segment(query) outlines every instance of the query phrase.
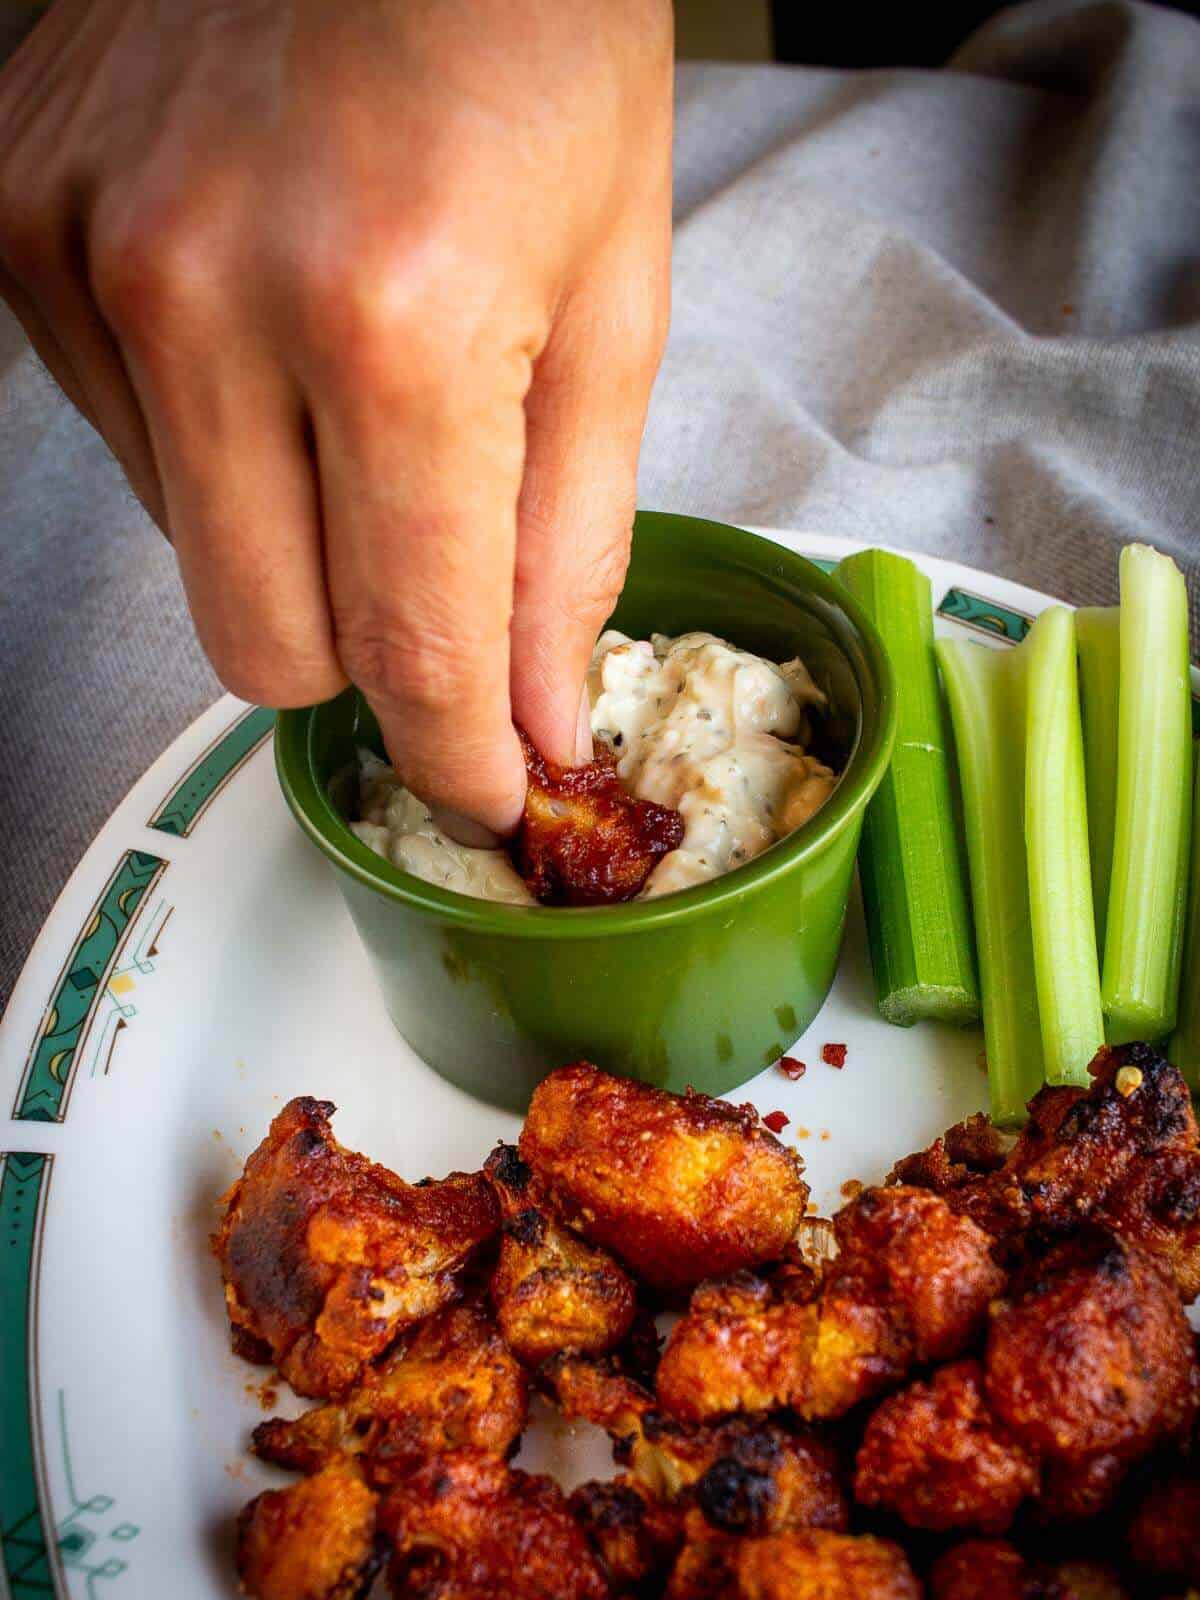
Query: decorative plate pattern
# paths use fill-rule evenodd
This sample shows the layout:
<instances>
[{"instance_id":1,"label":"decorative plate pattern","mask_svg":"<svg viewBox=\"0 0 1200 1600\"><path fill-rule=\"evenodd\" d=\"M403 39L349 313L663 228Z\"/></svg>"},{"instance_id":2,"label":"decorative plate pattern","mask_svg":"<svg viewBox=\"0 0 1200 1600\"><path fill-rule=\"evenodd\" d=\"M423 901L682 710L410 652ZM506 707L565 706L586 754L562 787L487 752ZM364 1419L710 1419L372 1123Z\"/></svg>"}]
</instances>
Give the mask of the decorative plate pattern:
<instances>
[{"instance_id":1,"label":"decorative plate pattern","mask_svg":"<svg viewBox=\"0 0 1200 1600\"><path fill-rule=\"evenodd\" d=\"M280 1476L245 1456L245 1432L260 1417L258 1372L230 1355L219 1285L207 1246L216 1201L285 1099L303 1091L337 1099L339 1137L411 1177L477 1165L495 1140L515 1133L515 1120L467 1098L427 1070L399 1039L385 1013L331 874L293 825L279 794L267 745L274 714L226 697L183 735L135 787L94 842L46 923L0 1025L0 1103L12 1107L0 1157L0 1595L8 1600L209 1599L234 1593L229 1533L238 1505ZM836 1208L845 1179L878 1179L898 1153L915 1148L986 1099L976 1031L888 1028L875 1014L862 920L854 907L835 990L806 1038L792 1045L787 1007L778 1013L780 1043L811 1066L794 1084L752 1062L739 1096L790 1118L783 1135L804 1154L818 1207ZM951 563L922 559L933 585L939 632L966 629L999 646L1019 640L1048 598ZM612 1470L606 1445L534 1426L520 1458L570 1481ZM772 534L829 569L855 544L819 536ZM845 1071L823 1068L819 1046L834 1039L849 1047Z\"/></svg>"},{"instance_id":2,"label":"decorative plate pattern","mask_svg":"<svg viewBox=\"0 0 1200 1600\"><path fill-rule=\"evenodd\" d=\"M12 1152L0 1156L0 1463L0 1565L12 1600L58 1592L55 1578L53 1529L45 1521L46 1496L40 1485L39 1448L34 1438L37 1329L37 1266L45 1195L53 1158L43 1153Z\"/></svg>"},{"instance_id":3,"label":"decorative plate pattern","mask_svg":"<svg viewBox=\"0 0 1200 1600\"><path fill-rule=\"evenodd\" d=\"M147 892L157 884L168 864L163 859L138 851L125 852L97 900L63 967L31 1049L12 1115L16 1120L63 1121L82 1042L107 999L117 1012L114 1031L124 1026L129 1013L119 999L128 985L127 973L116 965L136 913ZM144 966L145 959L135 954L134 964Z\"/></svg>"},{"instance_id":4,"label":"decorative plate pattern","mask_svg":"<svg viewBox=\"0 0 1200 1600\"><path fill-rule=\"evenodd\" d=\"M163 832L185 837L189 835L199 818L248 757L271 735L276 714L267 708L253 707L246 711L199 756L193 765L174 786L150 819L148 826Z\"/></svg>"}]
</instances>

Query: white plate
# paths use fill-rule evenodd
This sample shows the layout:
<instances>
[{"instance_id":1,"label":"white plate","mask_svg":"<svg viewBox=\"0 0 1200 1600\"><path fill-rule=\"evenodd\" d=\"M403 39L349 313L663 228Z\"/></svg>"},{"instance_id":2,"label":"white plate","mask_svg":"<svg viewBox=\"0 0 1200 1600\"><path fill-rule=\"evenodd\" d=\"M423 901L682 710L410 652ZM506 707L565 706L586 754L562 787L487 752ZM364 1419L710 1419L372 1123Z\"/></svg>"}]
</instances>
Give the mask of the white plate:
<instances>
[{"instance_id":1,"label":"white plate","mask_svg":"<svg viewBox=\"0 0 1200 1600\"><path fill-rule=\"evenodd\" d=\"M276 785L269 742L271 715L227 697L197 721L144 776L101 831L45 923L0 1027L0 1104L9 1118L0 1154L0 1597L87 1600L208 1600L233 1593L230 1525L239 1506L263 1485L283 1478L245 1455L246 1433L263 1415L256 1390L264 1375L231 1356L217 1273L207 1245L217 1200L286 1098L305 1092L338 1102L337 1136L409 1178L478 1166L497 1138L514 1136L518 1122L451 1089L420 1062L392 1030L331 872L294 827ZM772 1069L755 1074L736 1097L785 1112L822 1212L836 1208L845 1179L879 1180L892 1162L986 1102L977 1031L889 1028L876 1017L861 919L855 909L835 990L796 1052L810 1068L795 1084ZM939 629L1015 639L1048 598L951 563L921 558L933 582ZM543 1418L532 1428L521 1458L573 1480L613 1470L601 1441ZM855 546L820 536L771 535L828 563ZM846 1042L849 1056L840 1073L819 1062L822 1042Z\"/></svg>"}]
</instances>

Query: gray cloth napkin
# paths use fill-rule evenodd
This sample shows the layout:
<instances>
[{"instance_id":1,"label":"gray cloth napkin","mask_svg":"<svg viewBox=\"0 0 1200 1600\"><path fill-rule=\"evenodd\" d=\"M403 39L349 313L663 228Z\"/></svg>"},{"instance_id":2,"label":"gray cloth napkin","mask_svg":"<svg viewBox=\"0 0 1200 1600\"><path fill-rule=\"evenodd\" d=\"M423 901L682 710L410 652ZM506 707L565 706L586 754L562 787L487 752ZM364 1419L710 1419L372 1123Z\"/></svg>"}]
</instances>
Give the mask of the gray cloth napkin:
<instances>
[{"instance_id":1,"label":"gray cloth napkin","mask_svg":"<svg viewBox=\"0 0 1200 1600\"><path fill-rule=\"evenodd\" d=\"M801 527L955 556L1083 604L1113 600L1119 545L1143 538L1176 556L1200 593L1200 23L1128 0L1039 0L998 15L939 73L688 66L679 69L674 322L644 444L641 503L732 520ZM172 555L129 496L111 459L34 363L14 325L0 314L0 880L7 891L0 926L0 997L6 998L33 936L78 857L130 783L220 690L191 633Z\"/></svg>"}]
</instances>

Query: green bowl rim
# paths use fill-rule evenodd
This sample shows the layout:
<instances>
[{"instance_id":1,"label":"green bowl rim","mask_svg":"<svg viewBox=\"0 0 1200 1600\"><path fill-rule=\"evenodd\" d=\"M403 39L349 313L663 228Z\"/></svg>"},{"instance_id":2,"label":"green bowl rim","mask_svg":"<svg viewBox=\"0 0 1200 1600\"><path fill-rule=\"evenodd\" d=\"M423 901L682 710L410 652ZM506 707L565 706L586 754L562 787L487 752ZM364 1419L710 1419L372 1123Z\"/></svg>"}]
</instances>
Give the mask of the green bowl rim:
<instances>
[{"instance_id":1,"label":"green bowl rim","mask_svg":"<svg viewBox=\"0 0 1200 1600\"><path fill-rule=\"evenodd\" d=\"M815 855L863 809L883 777L894 743L897 714L894 679L887 653L876 628L855 598L812 562L787 547L736 526L681 514L640 510L638 515L731 535L754 567L766 561L793 566L810 589L843 612L861 638L872 682L866 684L851 662L863 700L862 721L850 759L833 794L808 822L746 864L705 883L655 899L588 908L532 907L473 898L428 882L397 867L358 840L315 778L309 757L314 706L283 710L277 717L274 740L276 770L286 801L300 826L326 857L345 873L381 895L477 932L526 938L603 936L661 928L727 905L733 911L743 897L764 887Z\"/></svg>"}]
</instances>

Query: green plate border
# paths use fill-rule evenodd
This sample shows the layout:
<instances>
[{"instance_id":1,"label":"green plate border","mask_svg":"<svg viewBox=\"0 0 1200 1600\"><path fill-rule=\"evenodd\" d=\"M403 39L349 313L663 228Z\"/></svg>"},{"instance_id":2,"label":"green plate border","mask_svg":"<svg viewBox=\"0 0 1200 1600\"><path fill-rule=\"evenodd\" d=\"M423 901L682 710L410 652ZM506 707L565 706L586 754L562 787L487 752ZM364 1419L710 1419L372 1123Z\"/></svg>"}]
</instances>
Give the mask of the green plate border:
<instances>
[{"instance_id":1,"label":"green plate border","mask_svg":"<svg viewBox=\"0 0 1200 1600\"><path fill-rule=\"evenodd\" d=\"M38 1413L37 1336L38 1288L42 1236L53 1156L44 1153L12 1152L0 1154L0 1466L0 1572L12 1600L39 1600L65 1592L43 1466L44 1460Z\"/></svg>"},{"instance_id":2,"label":"green plate border","mask_svg":"<svg viewBox=\"0 0 1200 1600\"><path fill-rule=\"evenodd\" d=\"M149 828L179 837L188 837L207 808L245 762L270 735L274 726L276 712L270 708L250 707L211 742L165 797L148 822Z\"/></svg>"},{"instance_id":3,"label":"green plate border","mask_svg":"<svg viewBox=\"0 0 1200 1600\"><path fill-rule=\"evenodd\" d=\"M951 587L946 592L937 608L938 615L947 617L972 630L1013 643L1019 643L1029 631L1033 620L1030 615L1002 605L988 598L957 587Z\"/></svg>"},{"instance_id":4,"label":"green plate border","mask_svg":"<svg viewBox=\"0 0 1200 1600\"><path fill-rule=\"evenodd\" d=\"M148 891L158 882L169 863L147 852L132 850L122 856L92 908L59 973L30 1050L15 1099L11 1118L18 1121L62 1122L66 1115L80 1045L114 968L134 918Z\"/></svg>"}]
</instances>

